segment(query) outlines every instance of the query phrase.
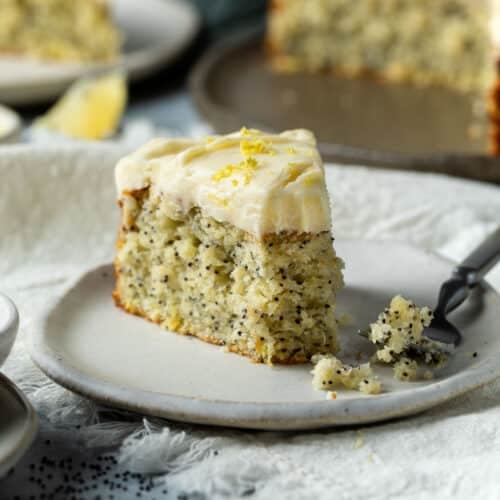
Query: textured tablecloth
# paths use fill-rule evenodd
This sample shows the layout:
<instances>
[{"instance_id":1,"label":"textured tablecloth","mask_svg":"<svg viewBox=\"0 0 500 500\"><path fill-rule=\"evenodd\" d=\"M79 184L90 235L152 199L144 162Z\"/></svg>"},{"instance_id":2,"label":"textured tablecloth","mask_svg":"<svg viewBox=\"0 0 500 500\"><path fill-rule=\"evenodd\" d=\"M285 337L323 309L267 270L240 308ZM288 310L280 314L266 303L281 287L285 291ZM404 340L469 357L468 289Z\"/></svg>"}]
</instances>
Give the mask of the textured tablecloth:
<instances>
[{"instance_id":1,"label":"textured tablecloth","mask_svg":"<svg viewBox=\"0 0 500 500\"><path fill-rule=\"evenodd\" d=\"M24 346L34 320L79 272L112 259L118 218L112 167L126 146L81 146L53 147L14 146L3 150L0 156L0 288L17 302L21 317L20 333L14 350L3 369L23 389L37 410L43 427L34 448L9 477L0 482L0 499L21 498L114 498L234 498L245 496L257 499L279 498L364 499L500 499L500 383L494 383L416 417L359 428L293 433L249 432L183 425L104 409L53 384L31 364ZM500 188L433 175L380 171L358 167L329 166L326 171L333 190L333 224L337 238L376 238L403 240L459 259L500 222ZM496 269L490 278L500 286L500 270Z\"/></svg>"}]
</instances>

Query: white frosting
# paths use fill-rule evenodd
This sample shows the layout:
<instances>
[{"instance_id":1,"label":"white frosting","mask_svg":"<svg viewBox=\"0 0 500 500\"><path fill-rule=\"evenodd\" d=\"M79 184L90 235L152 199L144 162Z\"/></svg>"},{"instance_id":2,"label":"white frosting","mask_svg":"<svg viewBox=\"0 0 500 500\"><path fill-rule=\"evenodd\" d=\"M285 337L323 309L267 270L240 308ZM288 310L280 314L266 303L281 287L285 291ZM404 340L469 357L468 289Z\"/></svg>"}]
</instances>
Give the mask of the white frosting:
<instances>
[{"instance_id":1,"label":"white frosting","mask_svg":"<svg viewBox=\"0 0 500 500\"><path fill-rule=\"evenodd\" d=\"M152 194L162 196L167 213L172 214L189 211L192 207L199 207L208 215L222 222L228 222L259 237L269 233L288 232L319 232L329 230L331 225L329 199L325 183L322 161L317 150L314 135L306 130L290 130L277 135L269 135L259 131L243 129L229 135L211 137L199 140L183 139L155 139L119 162L115 172L119 197L124 193L150 187Z\"/></svg>"}]
</instances>

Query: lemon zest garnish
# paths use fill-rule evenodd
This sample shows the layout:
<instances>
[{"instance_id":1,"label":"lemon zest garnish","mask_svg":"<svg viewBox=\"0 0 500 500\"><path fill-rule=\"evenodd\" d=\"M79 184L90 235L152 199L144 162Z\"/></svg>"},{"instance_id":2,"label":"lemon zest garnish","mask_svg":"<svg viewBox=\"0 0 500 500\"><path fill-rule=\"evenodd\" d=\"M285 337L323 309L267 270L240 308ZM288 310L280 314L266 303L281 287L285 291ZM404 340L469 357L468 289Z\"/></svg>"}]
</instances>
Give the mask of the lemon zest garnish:
<instances>
[{"instance_id":1,"label":"lemon zest garnish","mask_svg":"<svg viewBox=\"0 0 500 500\"><path fill-rule=\"evenodd\" d=\"M297 150L295 148L291 147L289 147L288 149L287 147L287 152L292 155L296 155L297 154Z\"/></svg>"},{"instance_id":2,"label":"lemon zest garnish","mask_svg":"<svg viewBox=\"0 0 500 500\"><path fill-rule=\"evenodd\" d=\"M235 187L239 185L237 184L239 184L237 180L234 179L232 182L233 186L235 186Z\"/></svg>"},{"instance_id":3,"label":"lemon zest garnish","mask_svg":"<svg viewBox=\"0 0 500 500\"><path fill-rule=\"evenodd\" d=\"M207 144L214 142L216 138L212 136L206 136L204 139L206 143L209 143Z\"/></svg>"},{"instance_id":4,"label":"lemon zest garnish","mask_svg":"<svg viewBox=\"0 0 500 500\"><path fill-rule=\"evenodd\" d=\"M224 179L231 177L237 174L241 174L245 185L249 184L251 177L251 173L258 168L258 163L256 159L252 157L247 157L237 165L227 165L218 170L212 175L211 180L215 182L219 182Z\"/></svg>"},{"instance_id":5,"label":"lemon zest garnish","mask_svg":"<svg viewBox=\"0 0 500 500\"><path fill-rule=\"evenodd\" d=\"M267 154L271 153L272 149L271 144L260 139L254 140L242 140L240 143L240 150L243 156L250 156L256 154Z\"/></svg>"},{"instance_id":6,"label":"lemon zest garnish","mask_svg":"<svg viewBox=\"0 0 500 500\"><path fill-rule=\"evenodd\" d=\"M220 182L220 181L233 175L238 167L230 164L218 170L212 175L211 180L215 182Z\"/></svg>"}]
</instances>

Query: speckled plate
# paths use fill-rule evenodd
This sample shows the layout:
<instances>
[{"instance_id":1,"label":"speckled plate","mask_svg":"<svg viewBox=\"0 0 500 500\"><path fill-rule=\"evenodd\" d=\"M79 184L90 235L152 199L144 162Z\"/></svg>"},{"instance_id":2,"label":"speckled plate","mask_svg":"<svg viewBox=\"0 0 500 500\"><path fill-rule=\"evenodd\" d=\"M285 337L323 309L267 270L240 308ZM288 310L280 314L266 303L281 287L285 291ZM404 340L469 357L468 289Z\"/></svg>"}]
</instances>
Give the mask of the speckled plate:
<instances>
[{"instance_id":1,"label":"speckled plate","mask_svg":"<svg viewBox=\"0 0 500 500\"><path fill-rule=\"evenodd\" d=\"M318 138L320 151L326 160L390 168L430 171L500 183L500 158L487 155L487 134L485 128L479 127L473 111L476 106L471 98L445 89L437 88L418 88L408 85L383 85L371 79L349 79L330 74L309 74L305 73L279 74L271 70L262 42L262 31L258 29L227 40L206 52L192 72L190 80L191 92L201 112L217 131L223 133L238 129L244 124L266 130L282 130L296 127L313 129Z\"/></svg>"},{"instance_id":2,"label":"speckled plate","mask_svg":"<svg viewBox=\"0 0 500 500\"><path fill-rule=\"evenodd\" d=\"M121 58L117 62L102 64L57 63L31 60L27 58L1 55L0 60L0 102L7 104L24 105L56 98L76 79L97 71L104 71L118 66L126 70L130 79L134 80L147 76L176 57L197 34L200 24L200 19L196 10L187 2L175 0L112 0L110 3L114 19L124 38L124 45Z\"/></svg>"},{"instance_id":3,"label":"speckled plate","mask_svg":"<svg viewBox=\"0 0 500 500\"><path fill-rule=\"evenodd\" d=\"M324 392L313 391L311 384L310 365L272 367L254 364L244 357L223 352L220 348L194 339L162 330L156 325L126 313L114 306L111 296L114 280L111 266L104 266L87 273L66 293L34 330L30 349L33 360L50 377L63 386L107 405L180 421L256 429L303 429L374 422L417 413L491 381L500 375L500 338L497 327L500 317L500 298L487 286L452 318L464 332L465 340L449 365L435 380L412 383L401 383L393 380L390 369L376 367L387 391L380 396L366 396L356 392L339 390L337 400L326 400ZM365 326L376 317L394 294L401 293L423 305L434 304L439 285L450 273L452 265L434 255L402 244L364 241L336 242L339 254L347 261L346 287L339 297L339 310L353 315L356 320L342 333L343 358L350 359L360 352L368 356L372 345L355 334L357 328Z\"/></svg>"}]
</instances>

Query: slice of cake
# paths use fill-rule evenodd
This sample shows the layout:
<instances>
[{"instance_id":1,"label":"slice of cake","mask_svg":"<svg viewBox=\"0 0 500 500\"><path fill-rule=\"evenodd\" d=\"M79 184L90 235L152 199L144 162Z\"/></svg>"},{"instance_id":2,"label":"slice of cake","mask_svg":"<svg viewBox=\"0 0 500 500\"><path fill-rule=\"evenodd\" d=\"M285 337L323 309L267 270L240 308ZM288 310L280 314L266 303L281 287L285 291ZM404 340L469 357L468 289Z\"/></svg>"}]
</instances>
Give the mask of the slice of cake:
<instances>
[{"instance_id":1,"label":"slice of cake","mask_svg":"<svg viewBox=\"0 0 500 500\"><path fill-rule=\"evenodd\" d=\"M271 136L255 130L243 130L226 136L210 137L200 141L187 139L155 140L120 161L116 168L116 179L121 210L121 222L115 262L116 278L115 301L122 309L146 318L176 332L194 336L264 363L299 363L308 361L314 353L335 353L338 346L335 312L336 293L342 286L342 263L332 248L330 205L321 160L316 148L314 136L306 130L294 130Z\"/></svg>"},{"instance_id":2,"label":"slice of cake","mask_svg":"<svg viewBox=\"0 0 500 500\"><path fill-rule=\"evenodd\" d=\"M387 81L408 82L418 85L438 85L479 96L484 117L489 113L493 152L500 153L500 81L497 67L500 43L500 0L494 0L285 0L272 0L269 16L267 42L277 69L315 71L332 70L348 76L368 75Z\"/></svg>"},{"instance_id":3,"label":"slice of cake","mask_svg":"<svg viewBox=\"0 0 500 500\"><path fill-rule=\"evenodd\" d=\"M20 54L42 59L68 61L106 61L114 59L119 55L121 36L113 24L107 3L103 0L0 0L0 53L13 54Z\"/></svg>"}]
</instances>

